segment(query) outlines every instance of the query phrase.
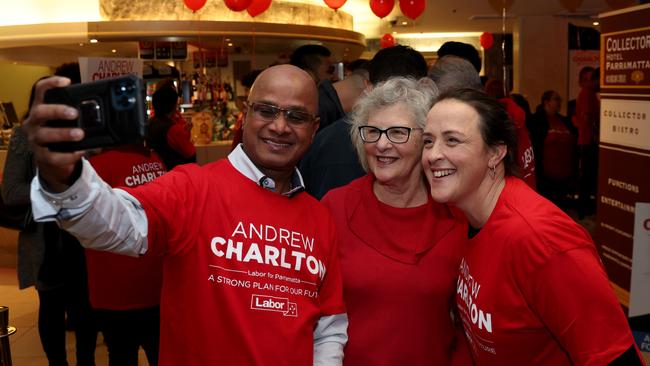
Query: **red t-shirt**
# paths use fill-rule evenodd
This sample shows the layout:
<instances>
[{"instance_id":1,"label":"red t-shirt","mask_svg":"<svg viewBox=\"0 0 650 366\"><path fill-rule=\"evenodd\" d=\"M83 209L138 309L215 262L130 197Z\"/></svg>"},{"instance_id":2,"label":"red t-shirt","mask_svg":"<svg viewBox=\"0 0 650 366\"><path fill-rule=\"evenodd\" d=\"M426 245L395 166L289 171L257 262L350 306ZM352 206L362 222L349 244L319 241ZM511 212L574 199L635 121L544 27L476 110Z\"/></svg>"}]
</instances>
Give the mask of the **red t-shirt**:
<instances>
[{"instance_id":1,"label":"red t-shirt","mask_svg":"<svg viewBox=\"0 0 650 366\"><path fill-rule=\"evenodd\" d=\"M516 129L518 150L517 157L517 163L520 169L521 177L531 188L536 189L535 161L532 146L526 125L526 115L524 110L520 107L510 98L506 97L499 100L505 108L508 114L515 124Z\"/></svg>"},{"instance_id":2,"label":"red t-shirt","mask_svg":"<svg viewBox=\"0 0 650 366\"><path fill-rule=\"evenodd\" d=\"M162 258L158 256L147 256L138 258L101 251L86 249L86 254L90 300L93 308L111 310L125 310L146 308L159 305L162 285ZM126 146L104 151L89 160L100 177L112 187L134 187L153 180L166 172L164 165L158 156L152 151L143 147L135 146Z\"/></svg>"},{"instance_id":3,"label":"red t-shirt","mask_svg":"<svg viewBox=\"0 0 650 366\"><path fill-rule=\"evenodd\" d=\"M471 361L467 347L459 327L454 327L450 314L453 304L458 266L463 245L466 241L465 227L453 219L447 208L430 200L422 206L410 208L397 208L381 203L372 192L373 175L366 175L343 187L332 190L322 200L334 217L339 234L339 249L344 288L344 295L349 321L348 333L349 339L345 349L344 365L409 365L470 365ZM455 350L456 360L452 363Z\"/></svg>"},{"instance_id":4,"label":"red t-shirt","mask_svg":"<svg viewBox=\"0 0 650 366\"><path fill-rule=\"evenodd\" d=\"M549 129L544 142L543 155L543 163L544 175L548 178L558 181L569 179L573 175L574 149L575 142L573 136L568 128L562 121L558 115L547 116L549 124Z\"/></svg>"},{"instance_id":5,"label":"red t-shirt","mask_svg":"<svg viewBox=\"0 0 650 366\"><path fill-rule=\"evenodd\" d=\"M476 236L470 240L467 252L460 264L456 300L476 365L512 366L529 365L606 365L633 345L633 339L625 316L614 294L592 241L587 232L559 209L533 191L518 178L507 178L506 185L488 221Z\"/></svg>"},{"instance_id":6,"label":"red t-shirt","mask_svg":"<svg viewBox=\"0 0 650 366\"><path fill-rule=\"evenodd\" d=\"M196 154L196 149L191 140L191 134L186 126L187 122L179 113L176 113L171 116L175 123L169 128L166 136L168 145L182 156L185 158L189 158Z\"/></svg>"},{"instance_id":7,"label":"red t-shirt","mask_svg":"<svg viewBox=\"0 0 650 366\"><path fill-rule=\"evenodd\" d=\"M150 184L127 190L143 204L148 220L148 254L165 253L164 276L161 311L160 366L192 365L313 365L313 330L321 317L344 313L334 224L326 208L303 191L290 198L265 189L235 169L228 160L221 160L202 167L192 164L180 166Z\"/></svg>"},{"instance_id":8,"label":"red t-shirt","mask_svg":"<svg viewBox=\"0 0 650 366\"><path fill-rule=\"evenodd\" d=\"M578 131L578 145L589 145L595 143L598 138L599 117L600 109L600 103L596 94L593 90L584 88L582 88L576 100L576 107L574 123Z\"/></svg>"}]
</instances>

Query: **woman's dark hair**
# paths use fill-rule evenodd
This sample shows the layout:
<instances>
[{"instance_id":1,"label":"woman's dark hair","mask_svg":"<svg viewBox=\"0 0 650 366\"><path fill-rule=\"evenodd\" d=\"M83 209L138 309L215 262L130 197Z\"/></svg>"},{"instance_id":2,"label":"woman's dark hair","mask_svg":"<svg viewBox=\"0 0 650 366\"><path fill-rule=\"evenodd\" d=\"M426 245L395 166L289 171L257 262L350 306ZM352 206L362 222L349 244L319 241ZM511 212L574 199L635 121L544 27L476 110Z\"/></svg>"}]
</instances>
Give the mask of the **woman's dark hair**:
<instances>
[{"instance_id":1,"label":"woman's dark hair","mask_svg":"<svg viewBox=\"0 0 650 366\"><path fill-rule=\"evenodd\" d=\"M480 118L480 129L483 140L487 146L492 147L499 145L506 145L507 152L503 159L506 176L519 176L519 168L517 162L517 137L514 123L512 122L502 104L482 91L471 89L456 89L441 94L436 101L436 103L448 99L453 99L468 105L476 111Z\"/></svg>"}]
</instances>

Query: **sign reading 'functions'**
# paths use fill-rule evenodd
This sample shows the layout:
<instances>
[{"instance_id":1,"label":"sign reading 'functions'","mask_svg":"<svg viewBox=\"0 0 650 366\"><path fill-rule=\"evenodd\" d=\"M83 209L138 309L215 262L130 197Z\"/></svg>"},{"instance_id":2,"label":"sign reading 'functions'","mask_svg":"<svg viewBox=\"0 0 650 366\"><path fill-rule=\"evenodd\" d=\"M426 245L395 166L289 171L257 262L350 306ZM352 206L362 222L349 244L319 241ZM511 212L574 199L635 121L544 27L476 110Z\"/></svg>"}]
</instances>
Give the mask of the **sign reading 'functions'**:
<instances>
[{"instance_id":1,"label":"sign reading 'functions'","mask_svg":"<svg viewBox=\"0 0 650 366\"><path fill-rule=\"evenodd\" d=\"M602 43L601 48L603 55L602 65L603 67L602 83L604 87L646 88L650 88L650 27L603 34L601 38Z\"/></svg>"}]
</instances>

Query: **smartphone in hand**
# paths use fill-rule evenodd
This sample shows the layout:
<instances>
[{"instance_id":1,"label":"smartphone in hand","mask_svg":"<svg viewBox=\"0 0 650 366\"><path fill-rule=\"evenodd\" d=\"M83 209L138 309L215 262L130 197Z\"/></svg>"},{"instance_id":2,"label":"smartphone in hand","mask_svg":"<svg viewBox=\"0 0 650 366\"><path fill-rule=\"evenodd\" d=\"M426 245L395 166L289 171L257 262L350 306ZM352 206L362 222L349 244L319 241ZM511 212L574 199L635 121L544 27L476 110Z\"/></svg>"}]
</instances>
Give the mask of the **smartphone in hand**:
<instances>
[{"instance_id":1,"label":"smartphone in hand","mask_svg":"<svg viewBox=\"0 0 650 366\"><path fill-rule=\"evenodd\" d=\"M50 150L67 152L134 143L145 137L146 123L145 91L142 79L135 76L131 75L117 78L101 80L88 83L71 85L66 87L47 90L44 96L44 102L48 104L65 104L78 109L78 118L74 120L53 120L46 123L47 127L75 127L82 128L86 134L82 141L54 143L49 145Z\"/></svg>"}]
</instances>

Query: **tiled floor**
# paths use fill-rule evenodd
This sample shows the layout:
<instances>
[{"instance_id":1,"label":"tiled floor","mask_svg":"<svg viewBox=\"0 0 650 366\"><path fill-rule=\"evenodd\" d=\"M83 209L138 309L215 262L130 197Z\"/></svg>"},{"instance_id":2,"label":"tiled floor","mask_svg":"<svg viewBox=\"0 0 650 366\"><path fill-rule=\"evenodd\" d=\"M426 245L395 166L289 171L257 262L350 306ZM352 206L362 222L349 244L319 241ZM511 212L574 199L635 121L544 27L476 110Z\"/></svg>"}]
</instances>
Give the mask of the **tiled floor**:
<instances>
[{"instance_id":1,"label":"tiled floor","mask_svg":"<svg viewBox=\"0 0 650 366\"><path fill-rule=\"evenodd\" d=\"M15 268L0 267L0 305L9 306L9 325L16 327L18 331L10 337L10 347L14 366L48 366L47 360L40 344L37 326L38 302L38 297L34 288L18 290ZM107 351L100 334L97 345L95 357L97 366L108 366ZM67 345L68 361L71 366L75 366L74 343L74 334L67 331ZM148 365L142 350L138 361L140 366Z\"/></svg>"}]
</instances>

